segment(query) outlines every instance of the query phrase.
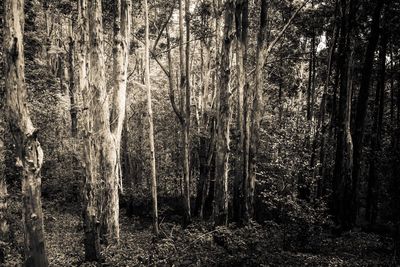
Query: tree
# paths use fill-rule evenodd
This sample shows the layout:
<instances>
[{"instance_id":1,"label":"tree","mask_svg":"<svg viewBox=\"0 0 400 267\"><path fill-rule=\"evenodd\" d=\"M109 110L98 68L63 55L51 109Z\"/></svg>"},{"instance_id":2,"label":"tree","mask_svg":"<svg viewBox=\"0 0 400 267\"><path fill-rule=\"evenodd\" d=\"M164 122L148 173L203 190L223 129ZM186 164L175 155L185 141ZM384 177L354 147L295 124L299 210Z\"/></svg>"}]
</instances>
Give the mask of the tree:
<instances>
[{"instance_id":1,"label":"tree","mask_svg":"<svg viewBox=\"0 0 400 267\"><path fill-rule=\"evenodd\" d=\"M84 135L86 140L84 144L86 177L85 181L84 196L85 254L87 260L99 260L100 254L100 235L103 242L108 243L119 242L119 200L118 191L120 180L120 147L124 116L127 73L127 62L129 47L130 1L115 2L114 47L116 51L114 61L114 87L112 93L112 104L110 113L108 97L105 80L105 61L102 18L102 5L100 0L93 0L88 3L89 32L88 46L88 85L82 93L85 107Z\"/></svg>"},{"instance_id":2,"label":"tree","mask_svg":"<svg viewBox=\"0 0 400 267\"><path fill-rule=\"evenodd\" d=\"M235 17L237 41L236 55L237 59L237 69L238 83L237 92L238 96L237 119L237 123L239 131L239 137L238 152L235 178L233 199L234 215L235 220L238 221L243 217L243 206L244 183L243 178L245 174L244 171L244 155L243 155L245 131L244 124L244 119L245 115L244 110L244 90L248 91L247 71L247 67L248 31L249 22L248 19L248 0L244 0L237 3Z\"/></svg>"},{"instance_id":3,"label":"tree","mask_svg":"<svg viewBox=\"0 0 400 267\"><path fill-rule=\"evenodd\" d=\"M369 174L367 182L367 192L366 219L371 224L375 224L377 215L377 204L378 184L378 156L381 152L382 146L382 130L383 126L385 85L386 66L387 46L388 39L385 30L382 30L380 42L379 60L378 79L376 87L374 111L374 118L372 130L371 153L369 160L370 160Z\"/></svg>"},{"instance_id":4,"label":"tree","mask_svg":"<svg viewBox=\"0 0 400 267\"><path fill-rule=\"evenodd\" d=\"M150 153L151 169L151 190L153 210L153 225L155 234L157 235L159 234L158 223L158 218L157 195L157 187L156 166L155 153L153 121L153 115L151 99L150 69L149 46L149 30L148 11L148 7L147 0L144 1L145 19L145 81L147 92L147 103L149 126Z\"/></svg>"},{"instance_id":5,"label":"tree","mask_svg":"<svg viewBox=\"0 0 400 267\"><path fill-rule=\"evenodd\" d=\"M181 101L181 105L185 106L183 125L182 123L183 137L183 201L185 213L184 218L184 224L189 224L191 220L190 201L190 129L190 66L190 39L190 26L189 1L185 0L185 11L186 33L186 50L184 47L184 22L183 24L184 16L184 4L183 0L179 0L179 42L180 64L180 77Z\"/></svg>"},{"instance_id":6,"label":"tree","mask_svg":"<svg viewBox=\"0 0 400 267\"><path fill-rule=\"evenodd\" d=\"M231 115L230 90L230 67L231 65L230 58L232 39L231 32L234 21L233 21L235 9L235 5L233 0L226 1L226 6L224 18L224 30L221 48L220 63L218 71L219 75L219 81L217 89L216 87L218 100L217 105L217 124L215 162L215 186L213 212L213 220L216 225L226 225L228 218L228 182L229 162L230 122L232 114Z\"/></svg>"},{"instance_id":7,"label":"tree","mask_svg":"<svg viewBox=\"0 0 400 267\"><path fill-rule=\"evenodd\" d=\"M379 37L381 14L385 1L376 1L376 7L374 10L373 16L371 24L371 29L365 54L364 64L363 65L361 81L359 93L356 110L355 123L353 136L354 144L354 152L353 159L354 163L352 172L353 186L352 190L353 200L353 204L356 210L358 205L359 176L361 164L362 150L363 141L365 126L365 120L367 112L369 91L370 91L370 82L375 52ZM354 215L355 220L356 215Z\"/></svg>"},{"instance_id":8,"label":"tree","mask_svg":"<svg viewBox=\"0 0 400 267\"><path fill-rule=\"evenodd\" d=\"M31 120L27 106L27 92L25 82L25 66L23 36L24 22L24 0L6 0L4 3L5 19L4 48L6 102L8 111L8 118L11 132L15 141L17 163L20 168L22 180L22 210L24 234L25 238L24 243L24 266L48 266L48 262L45 247L42 206L41 199L41 177L40 173L43 161L43 152L38 139L38 131L34 127Z\"/></svg>"},{"instance_id":9,"label":"tree","mask_svg":"<svg viewBox=\"0 0 400 267\"><path fill-rule=\"evenodd\" d=\"M338 131L337 136L333 188L333 201L335 218L342 230L350 229L352 225L352 217L353 211L351 190L352 186L353 149L352 139L350 132L351 97L352 79L351 75L352 63L352 17L354 13L354 1L350 0L342 0L340 4L341 20L338 56L338 70L340 74L339 103L337 122Z\"/></svg>"}]
</instances>

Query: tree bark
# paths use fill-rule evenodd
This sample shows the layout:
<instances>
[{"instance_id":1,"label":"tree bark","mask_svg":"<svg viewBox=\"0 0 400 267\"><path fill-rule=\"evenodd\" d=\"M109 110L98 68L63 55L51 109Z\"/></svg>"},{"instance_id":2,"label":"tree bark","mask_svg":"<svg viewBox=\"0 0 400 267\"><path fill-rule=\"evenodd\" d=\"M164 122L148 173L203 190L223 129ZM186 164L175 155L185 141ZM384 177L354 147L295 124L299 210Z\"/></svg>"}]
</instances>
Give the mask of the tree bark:
<instances>
[{"instance_id":1,"label":"tree bark","mask_svg":"<svg viewBox=\"0 0 400 267\"><path fill-rule=\"evenodd\" d=\"M5 255L6 251L5 250L8 245L9 233L9 227L6 216L8 207L7 204L8 195L7 188L5 170L5 150L4 129L4 116L0 114L0 264L3 264L5 260ZM0 103L0 110L4 115L4 108L2 103ZM0 96L3 97L3 92L0 92Z\"/></svg>"},{"instance_id":2,"label":"tree bark","mask_svg":"<svg viewBox=\"0 0 400 267\"><path fill-rule=\"evenodd\" d=\"M185 53L184 40L184 0L179 0L179 43L180 65L180 81L181 99L180 103L182 112L184 110L183 106L185 106L185 111L183 115L184 120L182 125L183 157L183 172L182 191L182 195L184 210L183 225L189 223L190 219L190 196L186 194L187 190L186 185L189 185L190 175L190 158L189 150L186 149L186 144L188 141L188 136L186 130L186 118L187 120L186 111L186 97L185 99L186 91L186 72Z\"/></svg>"},{"instance_id":3,"label":"tree bark","mask_svg":"<svg viewBox=\"0 0 400 267\"><path fill-rule=\"evenodd\" d=\"M31 121L27 105L27 92L25 82L25 75L24 70L25 66L24 57L23 32L24 26L24 0L5 0L4 4L5 20L4 34L5 76L6 102L8 110L8 116L11 132L15 140L17 163L21 169L22 183L22 210L24 234L24 266L48 266L48 262L46 254L44 235L43 216L41 200L41 178L40 173L43 161L43 152L38 139L38 134Z\"/></svg>"},{"instance_id":4,"label":"tree bark","mask_svg":"<svg viewBox=\"0 0 400 267\"><path fill-rule=\"evenodd\" d=\"M231 32L233 25L234 12L235 5L233 0L226 1L226 8L224 18L224 29L219 68L219 81L217 89L216 87L218 97L217 108L217 132L216 143L215 166L215 184L213 212L213 218L215 225L226 225L228 218L228 180L229 162L230 122L231 118L230 95L231 95L229 83L230 83L230 69L231 65L230 58L231 47L232 41Z\"/></svg>"}]
</instances>

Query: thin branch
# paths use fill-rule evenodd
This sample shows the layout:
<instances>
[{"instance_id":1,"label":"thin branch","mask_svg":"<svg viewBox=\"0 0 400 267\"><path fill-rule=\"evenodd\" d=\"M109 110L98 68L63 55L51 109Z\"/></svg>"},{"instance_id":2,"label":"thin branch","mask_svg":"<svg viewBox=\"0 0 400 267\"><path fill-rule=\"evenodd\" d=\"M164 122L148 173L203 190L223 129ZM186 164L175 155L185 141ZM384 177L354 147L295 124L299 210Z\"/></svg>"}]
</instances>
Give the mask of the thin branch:
<instances>
[{"instance_id":1,"label":"thin branch","mask_svg":"<svg viewBox=\"0 0 400 267\"><path fill-rule=\"evenodd\" d=\"M272 49L281 38L289 26L297 15L309 1L310 0L306 0L295 12L288 21L285 25L281 30L276 38L271 42L266 50L266 59L265 59L266 61L269 54Z\"/></svg>"},{"instance_id":2,"label":"thin branch","mask_svg":"<svg viewBox=\"0 0 400 267\"><path fill-rule=\"evenodd\" d=\"M171 9L171 10L167 19L164 23L155 41L153 45L153 47L152 51L156 51L155 50L160 39L162 35L162 34L167 26L167 25L169 22L173 14L175 8L176 0L173 1L173 5Z\"/></svg>"}]
</instances>

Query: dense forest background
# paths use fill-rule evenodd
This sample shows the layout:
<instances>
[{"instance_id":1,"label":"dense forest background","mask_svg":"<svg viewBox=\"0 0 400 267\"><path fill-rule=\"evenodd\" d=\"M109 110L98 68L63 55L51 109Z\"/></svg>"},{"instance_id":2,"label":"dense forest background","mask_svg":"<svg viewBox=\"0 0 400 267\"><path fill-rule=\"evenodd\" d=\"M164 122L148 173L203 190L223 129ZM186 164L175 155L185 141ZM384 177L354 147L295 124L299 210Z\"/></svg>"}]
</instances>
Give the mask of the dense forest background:
<instances>
[{"instance_id":1,"label":"dense forest background","mask_svg":"<svg viewBox=\"0 0 400 267\"><path fill-rule=\"evenodd\" d=\"M397 266L400 250L400 50L400 2L387 0L172 0L115 0L3 0L0 10L1 68L0 85L0 266L13 266L306 266Z\"/></svg>"}]
</instances>

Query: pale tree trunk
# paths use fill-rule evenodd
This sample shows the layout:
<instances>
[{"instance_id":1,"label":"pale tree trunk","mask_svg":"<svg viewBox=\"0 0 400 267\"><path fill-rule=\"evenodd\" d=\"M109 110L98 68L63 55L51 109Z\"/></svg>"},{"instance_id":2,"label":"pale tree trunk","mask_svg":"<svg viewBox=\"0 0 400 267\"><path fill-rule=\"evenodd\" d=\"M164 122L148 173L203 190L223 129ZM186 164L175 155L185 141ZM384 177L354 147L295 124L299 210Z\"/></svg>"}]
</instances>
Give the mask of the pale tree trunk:
<instances>
[{"instance_id":1,"label":"pale tree trunk","mask_svg":"<svg viewBox=\"0 0 400 267\"><path fill-rule=\"evenodd\" d=\"M150 145L151 177L151 192L152 196L153 216L153 226L155 235L159 235L158 220L157 192L156 162L155 155L154 133L153 118L152 104L151 95L150 72L149 43L149 28L148 9L148 5L147 0L144 1L145 17L145 81L147 92L147 104L149 124L149 141Z\"/></svg>"},{"instance_id":2,"label":"pale tree trunk","mask_svg":"<svg viewBox=\"0 0 400 267\"><path fill-rule=\"evenodd\" d=\"M215 166L215 189L214 194L213 217L215 225L226 225L228 218L228 178L229 164L230 122L231 118L230 95L230 65L231 67L230 57L232 40L231 33L233 25L234 11L235 6L234 1L230 0L226 3L226 7L224 19L224 30L221 54L221 59L219 71L219 81L217 89L216 87L218 100L217 109L217 132L216 143Z\"/></svg>"},{"instance_id":3,"label":"pale tree trunk","mask_svg":"<svg viewBox=\"0 0 400 267\"><path fill-rule=\"evenodd\" d=\"M105 81L105 62L102 19L102 9L100 0L89 1L88 9L89 25L89 51L88 55L89 71L88 87L86 91L82 92L85 106L84 127L85 142L84 146L86 177L84 192L84 208L85 248L86 260L99 260L99 249L100 235L104 243L116 243L119 239L119 208L118 191L120 172L120 144L123 122L123 115L118 112L125 111L125 95L119 91L124 89L115 86L113 93L118 96L113 97L112 110L113 116L110 116L109 104ZM121 69L122 80L126 80L126 69ZM123 63L126 57L122 56Z\"/></svg>"},{"instance_id":4,"label":"pale tree trunk","mask_svg":"<svg viewBox=\"0 0 400 267\"><path fill-rule=\"evenodd\" d=\"M24 1L20 0L6 0L4 4L5 18L4 49L6 101L11 132L15 140L17 163L21 169L22 179L22 211L25 241L24 242L24 266L48 266L48 262L45 249L43 218L41 199L41 179L40 172L43 161L43 152L37 137L37 131L32 124L27 107L27 93L25 84L23 35L24 21Z\"/></svg>"},{"instance_id":5,"label":"pale tree trunk","mask_svg":"<svg viewBox=\"0 0 400 267\"><path fill-rule=\"evenodd\" d=\"M185 104L184 120L182 125L183 139L183 193L184 215L184 224L189 224L191 219L190 202L190 152L189 148L190 110L190 97L189 72L189 57L190 51L186 51L186 55L185 56L184 41L184 0L179 0L179 35L180 71L180 79L181 101L181 105ZM189 25L189 13L186 13L186 38L190 38ZM189 1L185 0L185 11L188 12ZM189 42L187 42L186 49L190 48Z\"/></svg>"}]
</instances>

